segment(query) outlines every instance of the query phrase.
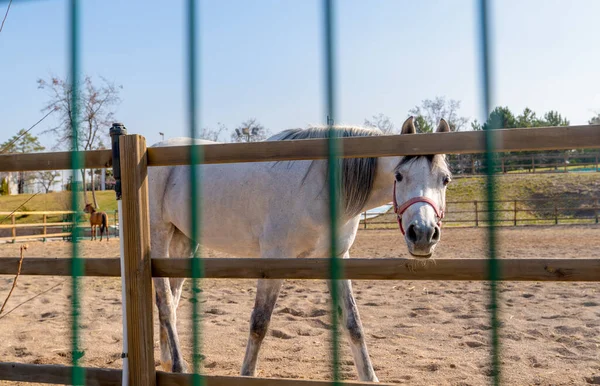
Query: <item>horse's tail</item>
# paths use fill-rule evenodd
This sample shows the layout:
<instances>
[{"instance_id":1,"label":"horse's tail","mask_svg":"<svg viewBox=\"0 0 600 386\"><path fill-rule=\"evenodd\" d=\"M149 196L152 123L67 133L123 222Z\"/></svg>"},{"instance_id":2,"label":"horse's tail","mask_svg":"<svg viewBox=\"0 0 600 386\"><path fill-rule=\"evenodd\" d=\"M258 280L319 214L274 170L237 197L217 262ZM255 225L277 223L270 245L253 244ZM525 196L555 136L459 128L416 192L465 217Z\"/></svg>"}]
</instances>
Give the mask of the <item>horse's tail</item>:
<instances>
[{"instance_id":1,"label":"horse's tail","mask_svg":"<svg viewBox=\"0 0 600 386\"><path fill-rule=\"evenodd\" d=\"M101 235L106 229L107 235L107 239L108 237L108 217L106 213L102 212L101 231Z\"/></svg>"}]
</instances>

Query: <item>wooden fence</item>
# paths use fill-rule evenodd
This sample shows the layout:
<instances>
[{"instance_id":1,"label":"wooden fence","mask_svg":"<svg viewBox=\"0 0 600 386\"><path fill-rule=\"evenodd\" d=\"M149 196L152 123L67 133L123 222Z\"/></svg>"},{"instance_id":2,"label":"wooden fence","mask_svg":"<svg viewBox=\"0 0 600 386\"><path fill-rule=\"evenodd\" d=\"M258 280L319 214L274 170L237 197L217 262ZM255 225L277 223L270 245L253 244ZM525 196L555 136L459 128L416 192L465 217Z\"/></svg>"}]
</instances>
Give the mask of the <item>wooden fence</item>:
<instances>
[{"instance_id":1,"label":"wooden fence","mask_svg":"<svg viewBox=\"0 0 600 386\"><path fill-rule=\"evenodd\" d=\"M600 172L600 153L582 153L580 154L567 152L559 155L555 154L550 154L541 152L527 155L515 155L499 156L497 159L497 171L503 173L517 173L521 174L536 173L565 173L571 171L577 172L582 171ZM485 174L487 169L483 158L471 155L465 156L457 156L450 160L451 166L453 170L456 174L465 174L478 175Z\"/></svg>"},{"instance_id":2,"label":"wooden fence","mask_svg":"<svg viewBox=\"0 0 600 386\"><path fill-rule=\"evenodd\" d=\"M600 215L600 198L564 199L495 200L495 208L497 226L544 225L565 225L598 224ZM474 200L472 201L448 201L443 222L445 226L454 227L471 227L488 226L489 209L486 201ZM372 217L366 212L362 213L361 229L384 229L397 227L396 216L391 209L389 211L376 217Z\"/></svg>"},{"instance_id":3,"label":"wooden fence","mask_svg":"<svg viewBox=\"0 0 600 386\"><path fill-rule=\"evenodd\" d=\"M71 227L75 226L88 229L90 224L83 221L74 222L72 218L74 214L82 217L87 216L85 213L72 211L22 211L18 212L0 212L0 218L11 218L11 224L0 224L0 229L11 229L11 236L0 237L0 242L7 241L15 242L19 240L42 239L44 240L54 238L70 238L72 235ZM25 222L19 223L17 219L23 216L30 216L41 217L41 222ZM17 235L17 229L24 229L29 230L42 228L39 233ZM68 221L52 222L48 222L48 217L55 217L57 216L65 216L72 219ZM113 220L113 224L118 224L118 215L116 211L108 211L107 214L112 214ZM61 228L60 232L56 232L56 228ZM53 233L48 233L49 228ZM110 232L110 222L108 231Z\"/></svg>"},{"instance_id":4,"label":"wooden fence","mask_svg":"<svg viewBox=\"0 0 600 386\"><path fill-rule=\"evenodd\" d=\"M122 181L124 272L120 272L119 259L83 259L83 276L125 276L127 328L129 332L129 381L131 385L191 385L191 375L162 373L155 370L152 322L152 277L191 277L190 259L150 259L147 167L189 164L190 146L146 148L144 137L128 134L120 139ZM343 263L342 276L349 279L409 280L488 280L487 258L467 259L437 259L435 264L417 264L413 260L393 259L352 259ZM459 132L400 136L345 138L340 140L345 157L361 157L451 153L476 153L485 151L484 132ZM205 278L275 278L328 279L329 259L203 259ZM205 163L244 162L308 159L323 159L327 157L327 139L232 144L201 145ZM586 148L600 147L600 124L555 128L498 130L493 132L497 151ZM500 280L571 281L600 281L600 259L503 259L500 269ZM0 380L70 383L72 367L57 366L4 363L0 365ZM70 153L49 153L45 154L0 155L0 171L58 170L71 168ZM41 257L25 259L21 275L71 275L73 259ZM310 386L330 384L330 382L297 380L206 376L206 384L212 386L241 385L252 386L279 385ZM88 368L84 371L89 384L120 385L120 370ZM85 168L98 168L111 166L111 151L93 151L83 153ZM0 274L15 274L18 268L18 258L1 258Z\"/></svg>"}]
</instances>

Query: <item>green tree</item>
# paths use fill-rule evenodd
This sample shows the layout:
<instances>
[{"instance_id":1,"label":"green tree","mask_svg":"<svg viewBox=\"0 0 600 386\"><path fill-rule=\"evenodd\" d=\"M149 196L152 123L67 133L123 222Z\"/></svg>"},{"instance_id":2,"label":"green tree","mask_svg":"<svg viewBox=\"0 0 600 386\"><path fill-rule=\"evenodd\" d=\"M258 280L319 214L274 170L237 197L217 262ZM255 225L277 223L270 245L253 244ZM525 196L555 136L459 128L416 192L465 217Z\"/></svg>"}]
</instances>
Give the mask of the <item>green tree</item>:
<instances>
[{"instance_id":1,"label":"green tree","mask_svg":"<svg viewBox=\"0 0 600 386\"><path fill-rule=\"evenodd\" d=\"M0 144L0 148L2 149L2 153L29 153L42 151L46 148L41 145L37 137L31 134L24 129L21 129L18 133L2 144ZM29 172L18 172L17 180L18 194L24 193L25 185L31 181L35 176Z\"/></svg>"},{"instance_id":2,"label":"green tree","mask_svg":"<svg viewBox=\"0 0 600 386\"><path fill-rule=\"evenodd\" d=\"M558 112L553 110L546 112L540 119L534 111L526 107L521 114L515 116L511 110L507 107L498 106L490 114L486 122L482 125L476 122L472 124L473 128L477 130L490 128L495 129L518 128L528 128L558 126L569 126L569 120ZM497 155L505 158L504 165L509 166L523 163L523 160L506 158L509 156L522 156L534 154L538 152L526 151L521 152L508 152ZM545 152L554 156L566 153L562 150L555 150ZM556 158L550 158L540 160L545 163L551 163ZM480 154L477 158L480 162L484 159Z\"/></svg>"},{"instance_id":3,"label":"green tree","mask_svg":"<svg viewBox=\"0 0 600 386\"><path fill-rule=\"evenodd\" d=\"M600 125L600 113L597 114L597 115L591 118L588 122L591 125Z\"/></svg>"}]
</instances>

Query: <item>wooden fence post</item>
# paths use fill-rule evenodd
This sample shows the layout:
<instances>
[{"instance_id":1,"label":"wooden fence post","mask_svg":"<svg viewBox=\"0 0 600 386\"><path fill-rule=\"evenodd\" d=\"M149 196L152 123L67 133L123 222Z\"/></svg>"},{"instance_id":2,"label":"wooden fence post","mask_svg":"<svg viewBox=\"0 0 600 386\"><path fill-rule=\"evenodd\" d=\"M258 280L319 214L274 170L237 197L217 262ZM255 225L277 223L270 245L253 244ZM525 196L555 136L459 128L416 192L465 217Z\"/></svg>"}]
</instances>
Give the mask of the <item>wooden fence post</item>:
<instances>
[{"instance_id":1,"label":"wooden fence post","mask_svg":"<svg viewBox=\"0 0 600 386\"><path fill-rule=\"evenodd\" d=\"M517 200L514 200L514 226L517 226Z\"/></svg>"},{"instance_id":2,"label":"wooden fence post","mask_svg":"<svg viewBox=\"0 0 600 386\"><path fill-rule=\"evenodd\" d=\"M555 201L554 206L555 221L555 225L559 224L558 223L558 211L557 204Z\"/></svg>"},{"instance_id":3,"label":"wooden fence post","mask_svg":"<svg viewBox=\"0 0 600 386\"><path fill-rule=\"evenodd\" d=\"M364 218L363 222L364 226L364 229L367 229L367 215L366 210L364 213L363 211Z\"/></svg>"},{"instance_id":4,"label":"wooden fence post","mask_svg":"<svg viewBox=\"0 0 600 386\"><path fill-rule=\"evenodd\" d=\"M598 210L599 200L597 199L596 198L594 206L595 208L595 223L598 224L599 222L599 214Z\"/></svg>"},{"instance_id":5,"label":"wooden fence post","mask_svg":"<svg viewBox=\"0 0 600 386\"><path fill-rule=\"evenodd\" d=\"M477 200L474 201L475 215L475 226L477 227L479 226L478 211L478 204Z\"/></svg>"},{"instance_id":6,"label":"wooden fence post","mask_svg":"<svg viewBox=\"0 0 600 386\"><path fill-rule=\"evenodd\" d=\"M47 214L43 214L43 229L42 233L44 236L47 235L47 225L46 227L47 219ZM44 243L46 240L46 238L43 238Z\"/></svg>"},{"instance_id":7,"label":"wooden fence post","mask_svg":"<svg viewBox=\"0 0 600 386\"><path fill-rule=\"evenodd\" d=\"M532 166L532 173L535 173L535 160L533 154L531 158Z\"/></svg>"},{"instance_id":8,"label":"wooden fence post","mask_svg":"<svg viewBox=\"0 0 600 386\"><path fill-rule=\"evenodd\" d=\"M12 243L15 243L16 241L16 229L15 225L16 223L16 219L14 214L12 214L11 216L11 220L12 226L13 224L11 235L12 233L13 240L12 238Z\"/></svg>"},{"instance_id":9,"label":"wooden fence post","mask_svg":"<svg viewBox=\"0 0 600 386\"><path fill-rule=\"evenodd\" d=\"M120 139L120 164L122 187L122 202L123 240L119 240L124 244L124 267L126 298L126 307L128 339L129 385L134 386L156 385L156 379L154 358L153 331L153 293L150 254L150 238L146 140L140 135L122 135Z\"/></svg>"}]
</instances>

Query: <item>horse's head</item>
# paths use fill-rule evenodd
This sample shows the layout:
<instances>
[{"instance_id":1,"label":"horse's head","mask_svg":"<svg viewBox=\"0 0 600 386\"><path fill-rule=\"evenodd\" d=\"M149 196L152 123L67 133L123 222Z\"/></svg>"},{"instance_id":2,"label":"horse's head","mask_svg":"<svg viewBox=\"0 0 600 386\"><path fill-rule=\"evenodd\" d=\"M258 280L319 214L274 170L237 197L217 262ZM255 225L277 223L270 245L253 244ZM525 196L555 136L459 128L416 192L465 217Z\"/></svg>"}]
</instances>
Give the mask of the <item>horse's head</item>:
<instances>
[{"instance_id":1,"label":"horse's head","mask_svg":"<svg viewBox=\"0 0 600 386\"><path fill-rule=\"evenodd\" d=\"M403 157L395 169L394 192L394 209L398 217L399 227L405 238L410 254L419 258L430 258L441 236L441 221L444 216L446 188L451 179L451 174L446 163L445 155L427 155L425 156L411 156ZM402 134L412 134L416 132L412 116L403 123ZM450 132L448 123L442 118L436 132Z\"/></svg>"},{"instance_id":2,"label":"horse's head","mask_svg":"<svg viewBox=\"0 0 600 386\"><path fill-rule=\"evenodd\" d=\"M86 204L84 210L85 213L93 213L95 211L93 206L90 204Z\"/></svg>"}]
</instances>

